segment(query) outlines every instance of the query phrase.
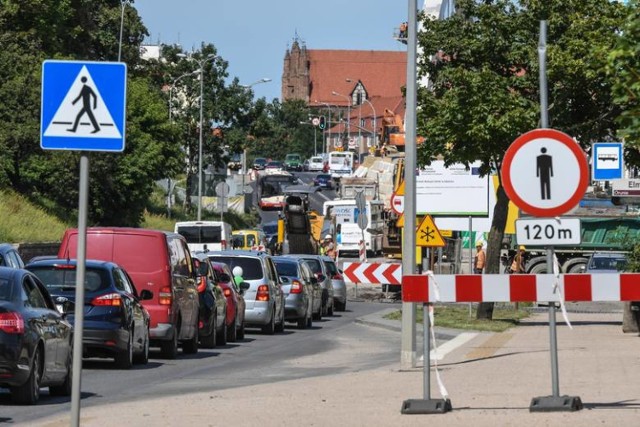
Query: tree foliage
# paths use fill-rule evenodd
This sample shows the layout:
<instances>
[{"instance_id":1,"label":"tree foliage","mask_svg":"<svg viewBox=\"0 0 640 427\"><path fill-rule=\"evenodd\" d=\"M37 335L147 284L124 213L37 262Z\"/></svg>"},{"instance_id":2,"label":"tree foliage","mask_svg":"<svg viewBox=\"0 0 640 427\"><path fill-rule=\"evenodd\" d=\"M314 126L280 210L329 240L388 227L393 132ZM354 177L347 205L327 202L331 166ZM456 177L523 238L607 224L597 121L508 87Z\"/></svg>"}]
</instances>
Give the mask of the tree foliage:
<instances>
[{"instance_id":1,"label":"tree foliage","mask_svg":"<svg viewBox=\"0 0 640 427\"><path fill-rule=\"evenodd\" d=\"M503 155L511 143L522 133L539 127L540 109L538 46L540 19L548 20L547 44L548 114L550 127L563 131L576 138L583 148L588 148L593 141L612 139L616 132L615 120L620 111L612 101L611 82L606 72L606 56L601 53L612 49L624 14L624 5L606 0L528 0L516 2L509 0L458 0L457 13L447 20L423 20L424 30L419 36L419 46L425 54L419 62L419 75L429 77L429 88L422 88L418 95L418 134L425 136L427 143L422 145L418 154L420 164L428 163L435 155L442 155L446 163L482 161L481 173L488 174L497 171L499 178ZM503 190L499 189L488 243L486 272L499 273L499 252L505 228L508 200ZM490 311L478 315L492 317Z\"/></svg>"},{"instance_id":2,"label":"tree foliage","mask_svg":"<svg viewBox=\"0 0 640 427\"><path fill-rule=\"evenodd\" d=\"M609 72L613 82L614 102L623 108L618 120L620 128L620 135L626 143L626 152L627 158L633 158L636 163L640 163L640 156L639 152L640 146L640 4L639 0L634 0L628 3L627 16L621 30L617 35L615 47L609 53Z\"/></svg>"}]
</instances>

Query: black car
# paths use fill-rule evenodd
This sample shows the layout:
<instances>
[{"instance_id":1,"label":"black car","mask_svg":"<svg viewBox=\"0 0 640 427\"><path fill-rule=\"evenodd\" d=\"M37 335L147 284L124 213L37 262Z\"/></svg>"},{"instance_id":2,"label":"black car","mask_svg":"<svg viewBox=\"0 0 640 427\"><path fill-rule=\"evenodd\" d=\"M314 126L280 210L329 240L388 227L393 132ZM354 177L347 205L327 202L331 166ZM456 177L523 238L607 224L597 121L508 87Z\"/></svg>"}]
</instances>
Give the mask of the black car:
<instances>
[{"instance_id":1,"label":"black car","mask_svg":"<svg viewBox=\"0 0 640 427\"><path fill-rule=\"evenodd\" d=\"M24 263L22 259L16 249L12 245L7 243L2 243L4 244L0 244L0 266L4 266L16 268L24 268Z\"/></svg>"},{"instance_id":2,"label":"black car","mask_svg":"<svg viewBox=\"0 0 640 427\"><path fill-rule=\"evenodd\" d=\"M67 396L71 395L73 334L71 325L59 311L47 290L38 278L27 270L4 267L0 267L0 387L9 388L14 402L22 404L35 404L39 399L41 387L49 387L50 395Z\"/></svg>"},{"instance_id":3,"label":"black car","mask_svg":"<svg viewBox=\"0 0 640 427\"><path fill-rule=\"evenodd\" d=\"M214 275L208 257L205 253L195 252L191 256L197 260L198 272L199 316L200 322L199 337L201 345L205 348L213 348L219 345L226 345L227 341L226 315L227 313L227 302L222 290L216 283Z\"/></svg>"},{"instance_id":4,"label":"black car","mask_svg":"<svg viewBox=\"0 0 640 427\"><path fill-rule=\"evenodd\" d=\"M114 358L117 366L123 369L129 369L135 363L147 364L149 357L149 332L150 320L148 311L142 306L141 301L150 299L154 296L150 290L143 290L139 296L127 272L116 263L94 260L86 260L85 281L83 357L95 357ZM47 259L28 264L26 268L39 278L57 303L69 301L75 304L76 280L76 261L64 259ZM70 312L68 316L69 321L73 323L74 315Z\"/></svg>"}]
</instances>

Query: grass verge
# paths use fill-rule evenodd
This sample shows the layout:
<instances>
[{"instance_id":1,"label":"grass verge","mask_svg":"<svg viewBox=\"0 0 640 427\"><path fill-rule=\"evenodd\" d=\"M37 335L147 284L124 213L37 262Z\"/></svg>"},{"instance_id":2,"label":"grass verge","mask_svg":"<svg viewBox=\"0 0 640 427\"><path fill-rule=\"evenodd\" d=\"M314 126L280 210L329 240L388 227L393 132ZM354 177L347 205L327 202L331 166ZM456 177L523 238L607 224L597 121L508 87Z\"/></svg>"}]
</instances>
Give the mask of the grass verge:
<instances>
[{"instance_id":1,"label":"grass verge","mask_svg":"<svg viewBox=\"0 0 640 427\"><path fill-rule=\"evenodd\" d=\"M476 319L475 305L470 311L469 304L439 304L434 306L434 318L435 326L467 330L471 330L493 332L502 332L518 324L520 320L529 316L529 312L521 305L517 311L513 305L496 305L493 314L493 320L480 320ZM402 316L402 310L398 310L385 316L385 318L393 320L400 320ZM416 322L422 324L423 319L421 306L417 311Z\"/></svg>"},{"instance_id":2,"label":"grass verge","mask_svg":"<svg viewBox=\"0 0 640 427\"><path fill-rule=\"evenodd\" d=\"M0 242L21 243L48 242L55 242L60 240L65 230L70 226L54 216L48 213L43 209L33 204L26 198L8 189L0 191Z\"/></svg>"}]
</instances>

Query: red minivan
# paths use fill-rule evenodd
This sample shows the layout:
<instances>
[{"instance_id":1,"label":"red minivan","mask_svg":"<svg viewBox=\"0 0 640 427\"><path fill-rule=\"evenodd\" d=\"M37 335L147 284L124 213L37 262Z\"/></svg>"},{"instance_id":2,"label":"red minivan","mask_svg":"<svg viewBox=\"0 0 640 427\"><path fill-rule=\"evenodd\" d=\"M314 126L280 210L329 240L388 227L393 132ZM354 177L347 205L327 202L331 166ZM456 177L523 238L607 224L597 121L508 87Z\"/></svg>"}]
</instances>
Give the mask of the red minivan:
<instances>
[{"instance_id":1,"label":"red minivan","mask_svg":"<svg viewBox=\"0 0 640 427\"><path fill-rule=\"evenodd\" d=\"M88 227L87 231L86 258L115 262L125 269L133 281L138 293L146 289L153 293L153 298L141 302L150 315L150 331L151 345L160 346L163 357L171 359L176 357L178 349L178 342L181 342L184 353L196 353L198 349L199 298L196 283L196 271L185 239L180 234L156 230L133 228L105 227ZM77 259L78 229L69 229L64 234L58 254L59 259Z\"/></svg>"}]
</instances>

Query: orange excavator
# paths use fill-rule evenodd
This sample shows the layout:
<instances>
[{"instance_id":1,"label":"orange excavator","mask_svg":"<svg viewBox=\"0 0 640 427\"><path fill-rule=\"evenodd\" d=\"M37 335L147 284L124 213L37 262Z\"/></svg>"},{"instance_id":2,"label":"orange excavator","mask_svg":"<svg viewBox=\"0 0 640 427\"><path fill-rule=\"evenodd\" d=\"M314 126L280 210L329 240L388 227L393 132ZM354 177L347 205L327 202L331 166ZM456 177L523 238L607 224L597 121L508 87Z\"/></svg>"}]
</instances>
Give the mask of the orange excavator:
<instances>
[{"instance_id":1,"label":"orange excavator","mask_svg":"<svg viewBox=\"0 0 640 427\"><path fill-rule=\"evenodd\" d=\"M382 147L387 153L400 152L405 152L405 134L404 121L401 116L388 109L384 109L384 113L382 127L382 135L381 139ZM417 144L419 145L424 141L424 137L417 137Z\"/></svg>"}]
</instances>

